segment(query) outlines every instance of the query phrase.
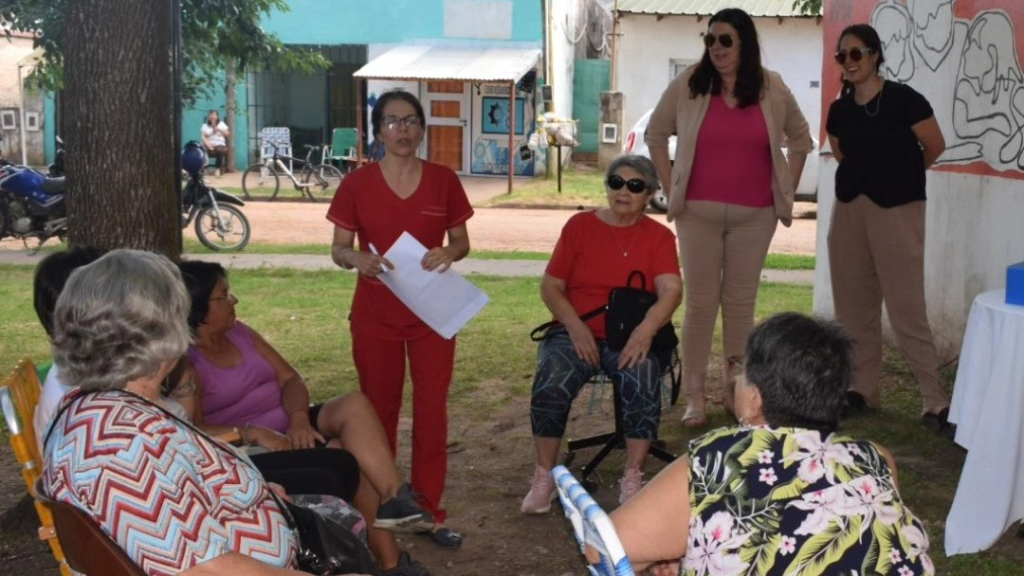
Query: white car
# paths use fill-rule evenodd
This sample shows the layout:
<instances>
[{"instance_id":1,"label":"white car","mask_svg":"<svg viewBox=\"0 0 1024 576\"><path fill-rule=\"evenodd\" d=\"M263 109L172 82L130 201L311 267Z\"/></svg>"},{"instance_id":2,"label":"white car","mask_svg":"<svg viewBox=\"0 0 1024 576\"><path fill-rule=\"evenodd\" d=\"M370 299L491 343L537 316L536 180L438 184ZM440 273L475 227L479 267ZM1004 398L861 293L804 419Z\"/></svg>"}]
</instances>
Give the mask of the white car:
<instances>
[{"instance_id":1,"label":"white car","mask_svg":"<svg viewBox=\"0 0 1024 576\"><path fill-rule=\"evenodd\" d=\"M796 192L796 200L816 202L817 196L818 170L818 140L812 137L812 150L808 155ZM623 153L640 155L650 157L648 148L645 141L644 135L653 111L653 109L646 112L637 122L627 135L624 142ZM662 212L667 211L667 203L663 190L659 189L652 198L650 202L651 207ZM668 141L669 157L674 159L676 148L676 138L673 134ZM782 151L785 155L785 146Z\"/></svg>"}]
</instances>

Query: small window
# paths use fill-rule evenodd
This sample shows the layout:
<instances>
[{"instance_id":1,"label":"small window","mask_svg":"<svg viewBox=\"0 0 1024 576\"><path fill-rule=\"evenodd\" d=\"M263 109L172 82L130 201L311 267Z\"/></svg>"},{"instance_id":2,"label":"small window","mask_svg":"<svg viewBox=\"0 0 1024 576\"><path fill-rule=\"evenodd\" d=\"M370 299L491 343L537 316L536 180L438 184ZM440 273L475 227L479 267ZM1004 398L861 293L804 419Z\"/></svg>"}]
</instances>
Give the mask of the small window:
<instances>
[{"instance_id":1,"label":"small window","mask_svg":"<svg viewBox=\"0 0 1024 576\"><path fill-rule=\"evenodd\" d=\"M611 123L604 123L602 126L602 143L609 143L613 144L618 142L618 125Z\"/></svg>"},{"instance_id":2,"label":"small window","mask_svg":"<svg viewBox=\"0 0 1024 576\"><path fill-rule=\"evenodd\" d=\"M687 68L696 63L696 60L688 59L670 59L670 73L669 82L673 80Z\"/></svg>"},{"instance_id":3,"label":"small window","mask_svg":"<svg viewBox=\"0 0 1024 576\"><path fill-rule=\"evenodd\" d=\"M39 131L40 127L40 118L38 112L26 112L25 124L26 130L32 132Z\"/></svg>"},{"instance_id":4,"label":"small window","mask_svg":"<svg viewBox=\"0 0 1024 576\"><path fill-rule=\"evenodd\" d=\"M7 130L12 130L17 128L17 109L7 109L5 110L0 110L0 128Z\"/></svg>"}]
</instances>

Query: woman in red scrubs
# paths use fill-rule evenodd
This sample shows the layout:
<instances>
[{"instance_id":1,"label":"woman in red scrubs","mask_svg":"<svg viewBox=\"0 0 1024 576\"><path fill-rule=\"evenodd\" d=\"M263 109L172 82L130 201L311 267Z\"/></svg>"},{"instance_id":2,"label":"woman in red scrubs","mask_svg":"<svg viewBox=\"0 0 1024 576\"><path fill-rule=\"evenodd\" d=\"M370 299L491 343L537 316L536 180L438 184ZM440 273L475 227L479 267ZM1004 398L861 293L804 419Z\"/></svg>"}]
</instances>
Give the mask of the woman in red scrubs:
<instances>
[{"instance_id":1,"label":"woman in red scrubs","mask_svg":"<svg viewBox=\"0 0 1024 576\"><path fill-rule=\"evenodd\" d=\"M466 222L474 213L459 179L452 169L417 158L416 154L425 134L425 116L421 103L409 92L391 91L381 95L371 114L373 134L387 150L382 161L367 165L346 176L333 199L327 218L335 225L332 253L334 262L346 269L356 268L359 274L350 316L354 360L363 392L372 402L387 433L392 453L396 453L397 429L408 358L413 390L412 487L422 495L422 504L436 519L430 538L441 547L454 548L461 546L462 536L444 525L446 514L441 504L447 468L447 400L453 372L455 339L445 339L420 320L376 277L393 264L372 250L384 254L403 232L408 232L429 249L420 263L425 270L446 271L452 263L466 256L470 248ZM359 249L352 248L357 237Z\"/></svg>"}]
</instances>

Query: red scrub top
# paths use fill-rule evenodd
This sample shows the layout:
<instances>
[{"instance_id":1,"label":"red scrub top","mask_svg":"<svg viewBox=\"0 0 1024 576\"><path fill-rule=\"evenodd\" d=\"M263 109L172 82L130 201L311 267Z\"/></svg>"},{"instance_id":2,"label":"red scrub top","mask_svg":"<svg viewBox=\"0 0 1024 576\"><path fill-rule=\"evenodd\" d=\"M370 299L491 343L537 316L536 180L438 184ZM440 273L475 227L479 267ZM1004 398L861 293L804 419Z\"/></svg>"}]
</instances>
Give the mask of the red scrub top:
<instances>
[{"instance_id":1,"label":"red scrub top","mask_svg":"<svg viewBox=\"0 0 1024 576\"><path fill-rule=\"evenodd\" d=\"M462 184L453 170L441 165L423 161L421 181L413 194L402 200L386 183L379 163L372 163L346 175L333 199L326 218L336 225L355 233L359 249L367 252L371 243L383 255L406 230L428 249L443 246L447 230L465 223L474 213ZM425 324L380 281L359 275L351 311L352 321L367 320L380 328L380 336L392 335L404 328L426 328Z\"/></svg>"}]
</instances>

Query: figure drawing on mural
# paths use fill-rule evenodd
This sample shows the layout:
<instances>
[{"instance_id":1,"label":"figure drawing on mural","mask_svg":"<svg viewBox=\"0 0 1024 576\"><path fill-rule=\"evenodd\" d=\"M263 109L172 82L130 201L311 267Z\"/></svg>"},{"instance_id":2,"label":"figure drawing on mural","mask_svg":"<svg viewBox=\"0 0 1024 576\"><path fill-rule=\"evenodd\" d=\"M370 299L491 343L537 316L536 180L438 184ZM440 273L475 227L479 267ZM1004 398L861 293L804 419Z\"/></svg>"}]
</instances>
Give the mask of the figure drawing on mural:
<instances>
[{"instance_id":1,"label":"figure drawing on mural","mask_svg":"<svg viewBox=\"0 0 1024 576\"><path fill-rule=\"evenodd\" d=\"M885 0L875 5L870 22L880 34L887 58L883 71L886 78L915 84L940 109L950 110L951 114L938 117L944 133L951 137L949 146L938 162L946 164L967 164L983 162L997 171L1024 171L1024 80L1011 15L1002 10L981 10L969 20L955 17L953 5L970 0ZM950 86L948 79L956 77Z\"/></svg>"}]
</instances>

